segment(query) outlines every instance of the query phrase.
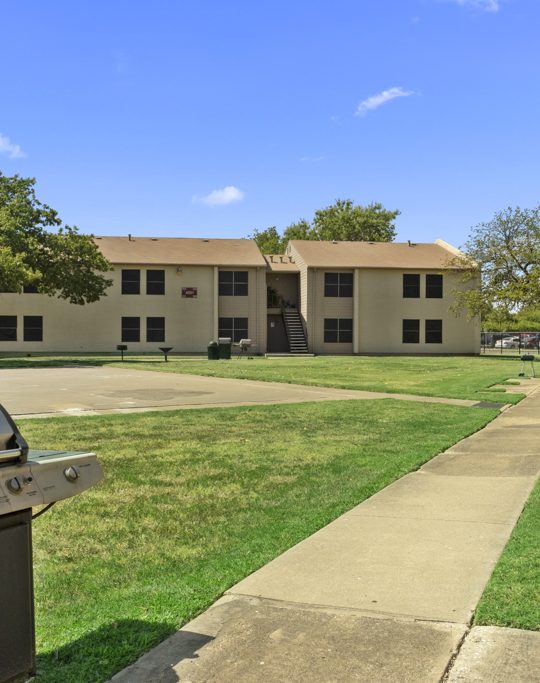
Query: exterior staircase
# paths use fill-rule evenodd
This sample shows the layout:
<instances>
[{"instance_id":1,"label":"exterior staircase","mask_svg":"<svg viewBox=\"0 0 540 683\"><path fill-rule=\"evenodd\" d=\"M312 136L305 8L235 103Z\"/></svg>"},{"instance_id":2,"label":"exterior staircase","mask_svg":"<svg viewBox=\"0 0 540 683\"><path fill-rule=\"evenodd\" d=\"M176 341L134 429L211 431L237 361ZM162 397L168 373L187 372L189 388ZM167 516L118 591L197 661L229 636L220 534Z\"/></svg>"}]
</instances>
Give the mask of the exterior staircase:
<instances>
[{"instance_id":1,"label":"exterior staircase","mask_svg":"<svg viewBox=\"0 0 540 683\"><path fill-rule=\"evenodd\" d=\"M283 317L289 345L289 350L291 354L308 354L309 352L303 325L301 318L297 309L285 308L283 311Z\"/></svg>"}]
</instances>

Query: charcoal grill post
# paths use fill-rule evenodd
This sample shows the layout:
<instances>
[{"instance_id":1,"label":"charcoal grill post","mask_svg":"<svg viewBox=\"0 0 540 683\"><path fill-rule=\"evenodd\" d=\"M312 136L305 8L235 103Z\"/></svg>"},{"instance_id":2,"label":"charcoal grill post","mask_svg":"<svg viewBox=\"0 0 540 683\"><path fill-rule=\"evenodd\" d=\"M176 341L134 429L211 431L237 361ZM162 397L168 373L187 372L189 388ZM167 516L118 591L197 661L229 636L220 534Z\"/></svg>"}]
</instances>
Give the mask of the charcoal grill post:
<instances>
[{"instance_id":1,"label":"charcoal grill post","mask_svg":"<svg viewBox=\"0 0 540 683\"><path fill-rule=\"evenodd\" d=\"M124 359L124 352L128 350L128 346L124 344L120 344L116 346L117 350L121 352L121 360L123 363Z\"/></svg>"},{"instance_id":2,"label":"charcoal grill post","mask_svg":"<svg viewBox=\"0 0 540 683\"><path fill-rule=\"evenodd\" d=\"M530 363L531 379L536 377L535 373L535 369L534 365L535 359L534 355L530 354L525 354L521 356L521 369L519 374L520 378L525 376L526 363Z\"/></svg>"},{"instance_id":3,"label":"charcoal grill post","mask_svg":"<svg viewBox=\"0 0 540 683\"><path fill-rule=\"evenodd\" d=\"M165 362L168 362L168 353L170 353L174 347L159 347L159 350L164 354L164 358Z\"/></svg>"}]
</instances>

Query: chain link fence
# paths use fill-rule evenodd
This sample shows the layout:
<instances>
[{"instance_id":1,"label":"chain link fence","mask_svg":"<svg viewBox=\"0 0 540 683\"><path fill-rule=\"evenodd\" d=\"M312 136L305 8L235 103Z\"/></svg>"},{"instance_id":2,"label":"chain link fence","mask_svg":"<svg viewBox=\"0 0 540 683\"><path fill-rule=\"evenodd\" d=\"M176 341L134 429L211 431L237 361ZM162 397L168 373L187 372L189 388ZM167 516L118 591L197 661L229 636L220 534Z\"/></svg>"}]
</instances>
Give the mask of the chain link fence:
<instances>
[{"instance_id":1,"label":"chain link fence","mask_svg":"<svg viewBox=\"0 0 540 683\"><path fill-rule=\"evenodd\" d=\"M490 331L483 331L481 334L481 353L488 355L519 355L527 353L530 354L540 354L540 332L535 331L527 332L512 332Z\"/></svg>"}]
</instances>

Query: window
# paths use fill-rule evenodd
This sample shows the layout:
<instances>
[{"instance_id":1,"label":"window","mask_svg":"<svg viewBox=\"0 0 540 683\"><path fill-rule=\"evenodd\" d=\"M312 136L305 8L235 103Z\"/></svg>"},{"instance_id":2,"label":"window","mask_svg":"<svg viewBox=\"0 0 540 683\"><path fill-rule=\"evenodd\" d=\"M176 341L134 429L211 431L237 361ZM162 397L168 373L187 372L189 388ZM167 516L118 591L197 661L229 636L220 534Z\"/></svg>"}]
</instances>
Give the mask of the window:
<instances>
[{"instance_id":1,"label":"window","mask_svg":"<svg viewBox=\"0 0 540 683\"><path fill-rule=\"evenodd\" d=\"M324 319L324 343L352 343L352 319Z\"/></svg>"},{"instance_id":2,"label":"window","mask_svg":"<svg viewBox=\"0 0 540 683\"><path fill-rule=\"evenodd\" d=\"M442 343L442 320L425 320L425 343Z\"/></svg>"},{"instance_id":3,"label":"window","mask_svg":"<svg viewBox=\"0 0 540 683\"><path fill-rule=\"evenodd\" d=\"M30 283L32 284L25 285L23 288L23 292L26 293L38 293L38 289L36 284Z\"/></svg>"},{"instance_id":4,"label":"window","mask_svg":"<svg viewBox=\"0 0 540 683\"><path fill-rule=\"evenodd\" d=\"M165 295L165 270L147 270L146 275L146 295Z\"/></svg>"},{"instance_id":5,"label":"window","mask_svg":"<svg viewBox=\"0 0 540 683\"><path fill-rule=\"evenodd\" d=\"M403 319L402 336L402 343L419 343L420 331L420 321L417 319Z\"/></svg>"},{"instance_id":6,"label":"window","mask_svg":"<svg viewBox=\"0 0 540 683\"><path fill-rule=\"evenodd\" d=\"M39 342L43 341L43 316L24 316L23 321L23 340L29 342Z\"/></svg>"},{"instance_id":7,"label":"window","mask_svg":"<svg viewBox=\"0 0 540 683\"><path fill-rule=\"evenodd\" d=\"M403 274L403 298L420 298L420 274Z\"/></svg>"},{"instance_id":8,"label":"window","mask_svg":"<svg viewBox=\"0 0 540 683\"><path fill-rule=\"evenodd\" d=\"M146 338L147 342L165 342L165 317L148 317L146 320Z\"/></svg>"},{"instance_id":9,"label":"window","mask_svg":"<svg viewBox=\"0 0 540 683\"><path fill-rule=\"evenodd\" d=\"M140 317L122 317L121 323L122 327L122 342L140 342Z\"/></svg>"},{"instance_id":10,"label":"window","mask_svg":"<svg viewBox=\"0 0 540 683\"><path fill-rule=\"evenodd\" d=\"M331 272L325 272L325 297L352 297L353 293L353 273Z\"/></svg>"},{"instance_id":11,"label":"window","mask_svg":"<svg viewBox=\"0 0 540 683\"><path fill-rule=\"evenodd\" d=\"M219 271L219 296L248 296L248 271Z\"/></svg>"},{"instance_id":12,"label":"window","mask_svg":"<svg viewBox=\"0 0 540 683\"><path fill-rule=\"evenodd\" d=\"M230 337L233 342L238 342L242 339L249 338L248 333L248 318L240 317L234 318L219 318L219 328L218 337Z\"/></svg>"},{"instance_id":13,"label":"window","mask_svg":"<svg viewBox=\"0 0 540 683\"><path fill-rule=\"evenodd\" d=\"M426 298L443 298L443 276L439 274L426 274Z\"/></svg>"},{"instance_id":14,"label":"window","mask_svg":"<svg viewBox=\"0 0 540 683\"><path fill-rule=\"evenodd\" d=\"M17 316L0 316L0 341L17 341Z\"/></svg>"},{"instance_id":15,"label":"window","mask_svg":"<svg viewBox=\"0 0 540 683\"><path fill-rule=\"evenodd\" d=\"M122 269L122 294L140 294L140 270L136 269Z\"/></svg>"}]
</instances>

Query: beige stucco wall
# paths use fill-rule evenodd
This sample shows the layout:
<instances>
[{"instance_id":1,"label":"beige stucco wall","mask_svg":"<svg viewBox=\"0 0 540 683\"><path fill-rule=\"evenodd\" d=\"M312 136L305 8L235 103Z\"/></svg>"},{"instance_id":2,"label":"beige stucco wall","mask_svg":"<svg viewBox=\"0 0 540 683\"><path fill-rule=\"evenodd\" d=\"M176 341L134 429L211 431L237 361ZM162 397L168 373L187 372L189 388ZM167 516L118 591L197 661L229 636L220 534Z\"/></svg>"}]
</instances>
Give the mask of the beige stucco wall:
<instances>
[{"instance_id":1,"label":"beige stucco wall","mask_svg":"<svg viewBox=\"0 0 540 683\"><path fill-rule=\"evenodd\" d=\"M311 348L313 353L322 354L351 354L353 350L353 343L324 343L324 318L342 318L353 319L353 297L324 297L325 272L343 272L352 273L351 269L329 269L312 269L311 276L312 297L311 316Z\"/></svg>"},{"instance_id":2,"label":"beige stucco wall","mask_svg":"<svg viewBox=\"0 0 540 683\"><path fill-rule=\"evenodd\" d=\"M248 317L248 331L249 337L252 341L252 350L257 353L264 353L266 349L266 337L267 333L266 318L266 268L220 268L221 271L248 270L248 296L220 296L218 305L219 317Z\"/></svg>"},{"instance_id":3,"label":"beige stucco wall","mask_svg":"<svg viewBox=\"0 0 540 683\"><path fill-rule=\"evenodd\" d=\"M446 271L443 276L443 299L429 299L425 297L425 273L437 273L436 271L402 270L360 270L358 274L359 280L359 353L480 353L480 324L478 319L468 320L465 314L457 318L449 309L453 299L451 291L460 286L459 275ZM425 344L424 339L425 319L441 319L443 327L443 344ZM402 319L420 319L420 344L402 344ZM420 273L420 298L402 298L403 276L405 272Z\"/></svg>"},{"instance_id":4,"label":"beige stucco wall","mask_svg":"<svg viewBox=\"0 0 540 683\"><path fill-rule=\"evenodd\" d=\"M37 294L0 294L0 315L18 315L18 336L16 342L0 342L0 352L40 352L45 351L112 352L121 341L121 317L126 316L140 317L141 342L127 342L130 352L153 352L160 346L173 346L176 352L201 353L206 351L208 342L216 337L218 316L247 315L256 342L264 352L266 344L266 307L265 268L249 268L249 297L217 297L218 269L212 266L183 266L180 273L174 266L154 266L150 269L165 269L165 295L146 295L146 266L141 266L141 295L121 295L121 266L117 265L110 275L113 285L99 302L82 306L73 305L61 300ZM23 342L23 319L25 315L43 315L43 342ZM146 342L146 317L165 317L165 342ZM181 287L197 287L197 298L190 299L181 297ZM138 268L131 265L125 268Z\"/></svg>"},{"instance_id":5,"label":"beige stucco wall","mask_svg":"<svg viewBox=\"0 0 540 683\"><path fill-rule=\"evenodd\" d=\"M480 322L478 318L469 321L465 314L456 317L449 309L453 299L452 291L461 286L459 273L445 272L443 278L443 299L426 299L425 294L425 273L439 273L435 270L355 269L308 268L293 248L292 253L301 270L300 283L301 312L305 320L308 337L308 347L311 352L321 354L378 353L414 354L419 353L462 353L471 354L480 352ZM324 344L324 318L353 318L353 344ZM324 297L324 272L354 272L353 298ZM441 319L443 323L443 344L425 344L424 339L425 319ZM417 299L403 298L403 274L408 272L421 274L421 296ZM420 320L420 344L402 344L402 321L409 318Z\"/></svg>"}]
</instances>

